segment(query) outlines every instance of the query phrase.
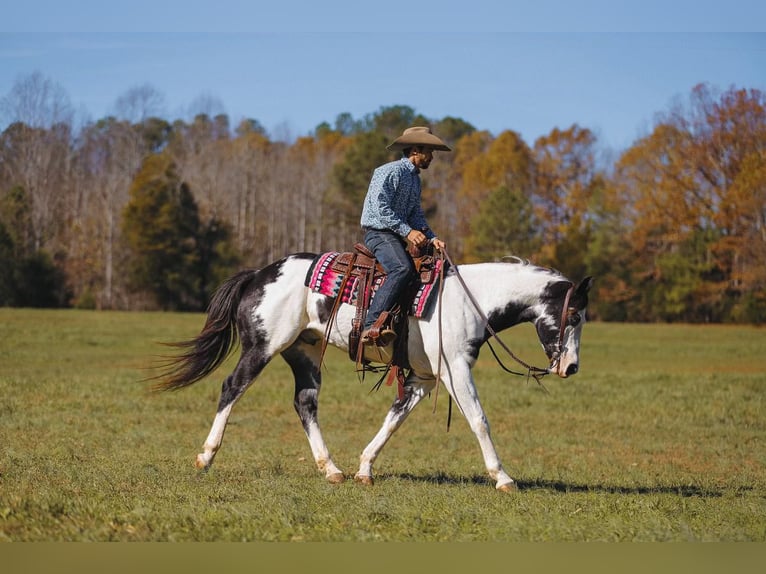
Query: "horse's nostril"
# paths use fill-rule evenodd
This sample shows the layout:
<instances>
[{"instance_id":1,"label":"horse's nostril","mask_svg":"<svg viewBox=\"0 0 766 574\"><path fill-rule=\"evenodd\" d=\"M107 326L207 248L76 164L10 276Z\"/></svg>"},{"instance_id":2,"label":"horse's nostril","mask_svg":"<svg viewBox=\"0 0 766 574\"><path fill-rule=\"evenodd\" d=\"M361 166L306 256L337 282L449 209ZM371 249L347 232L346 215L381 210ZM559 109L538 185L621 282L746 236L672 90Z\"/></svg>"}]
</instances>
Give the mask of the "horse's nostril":
<instances>
[{"instance_id":1,"label":"horse's nostril","mask_svg":"<svg viewBox=\"0 0 766 574\"><path fill-rule=\"evenodd\" d=\"M568 366L566 371L566 375L569 376L576 374L578 371L578 364L574 363Z\"/></svg>"}]
</instances>

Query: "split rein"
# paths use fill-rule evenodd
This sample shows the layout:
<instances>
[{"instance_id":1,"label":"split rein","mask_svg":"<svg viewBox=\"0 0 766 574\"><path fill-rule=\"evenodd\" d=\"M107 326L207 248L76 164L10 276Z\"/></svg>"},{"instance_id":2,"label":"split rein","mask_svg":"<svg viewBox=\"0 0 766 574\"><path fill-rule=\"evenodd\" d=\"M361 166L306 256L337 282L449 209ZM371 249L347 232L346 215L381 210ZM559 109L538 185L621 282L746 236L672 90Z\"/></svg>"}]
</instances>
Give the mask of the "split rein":
<instances>
[{"instance_id":1,"label":"split rein","mask_svg":"<svg viewBox=\"0 0 766 574\"><path fill-rule=\"evenodd\" d=\"M573 289L573 285L566 293L560 327L557 353L548 368L542 368L531 365L520 358L500 339L497 333L490 324L488 318L482 310L460 274L458 267L452 260L445 248L438 250L438 256L449 263L468 298L481 319L486 325L486 329L491 338L495 339L502 349L515 361L525 369L526 373L512 370L505 365L487 338L487 344L499 366L507 373L534 379L547 394L549 392L542 382L542 378L551 373L554 366L559 361L566 325L566 315ZM439 343L439 356L436 381L440 381L442 354L442 313L441 308L445 266L443 263L440 270L440 277L438 315Z\"/></svg>"}]
</instances>

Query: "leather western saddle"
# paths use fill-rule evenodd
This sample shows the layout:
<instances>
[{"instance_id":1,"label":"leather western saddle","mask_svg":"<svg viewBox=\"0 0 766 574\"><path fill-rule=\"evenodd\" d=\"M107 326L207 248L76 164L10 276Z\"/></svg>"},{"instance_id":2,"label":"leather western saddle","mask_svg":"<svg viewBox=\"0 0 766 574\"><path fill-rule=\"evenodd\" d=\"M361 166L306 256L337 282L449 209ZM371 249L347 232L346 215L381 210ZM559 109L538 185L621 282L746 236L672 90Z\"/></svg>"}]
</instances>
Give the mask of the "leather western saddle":
<instances>
[{"instance_id":1,"label":"leather western saddle","mask_svg":"<svg viewBox=\"0 0 766 574\"><path fill-rule=\"evenodd\" d=\"M402 367L407 364L407 312L402 312L409 309L419 286L418 282L409 290L404 293L398 305L392 310L383 312L370 330L371 338L377 341L375 345L362 345L360 339L365 319L373 294L373 288L385 275L385 271L369 249L361 243L355 243L353 252L340 253L332 264L332 269L343 277L339 293L343 293L349 280L356 279L357 283L356 311L349 336L349 358L363 367L371 363L396 364ZM431 284L437 276L435 269L435 256L431 253L418 253L414 255L410 252L420 279L419 284ZM340 305L340 297L338 297L332 311L327 327L326 335L328 336ZM397 334L394 343L379 338L381 331L389 329Z\"/></svg>"}]
</instances>

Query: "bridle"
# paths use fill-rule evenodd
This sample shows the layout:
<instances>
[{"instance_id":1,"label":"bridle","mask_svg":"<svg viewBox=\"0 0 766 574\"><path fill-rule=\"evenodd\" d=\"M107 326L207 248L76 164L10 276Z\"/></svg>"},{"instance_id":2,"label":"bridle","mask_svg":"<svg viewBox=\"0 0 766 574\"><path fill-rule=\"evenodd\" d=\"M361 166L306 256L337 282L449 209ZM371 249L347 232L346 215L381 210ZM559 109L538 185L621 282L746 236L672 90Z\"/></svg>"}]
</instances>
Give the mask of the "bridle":
<instances>
[{"instance_id":1,"label":"bridle","mask_svg":"<svg viewBox=\"0 0 766 574\"><path fill-rule=\"evenodd\" d=\"M551 362L549 367L549 371L558 366L563 349L564 335L570 313L570 309L569 305L574 289L574 283L572 283L568 289L565 296L560 320L559 337L557 343L556 350L552 353Z\"/></svg>"},{"instance_id":2,"label":"bridle","mask_svg":"<svg viewBox=\"0 0 766 574\"><path fill-rule=\"evenodd\" d=\"M443 350L442 325L442 306L445 268L444 261L448 262L464 291L482 320L486 325L486 329L491 338L495 339L511 358L526 369L526 373L515 371L506 367L492 346L488 338L486 342L499 366L507 373L534 379L545 392L549 392L542 382L542 378L552 373L557 366L562 352L564 335L569 313L569 303L574 290L574 284L572 283L566 293L562 313L556 350L552 354L551 361L548 368L542 368L531 365L520 358L500 339L497 333L491 326L487 317L484 313L459 272L458 266L454 264L446 249L437 250L437 256L442 259L439 275L438 312L438 337L439 341L437 370L436 375L436 386L434 400L434 413L436 408L440 386ZM452 415L452 396L450 395L448 405L447 427L449 431Z\"/></svg>"}]
</instances>

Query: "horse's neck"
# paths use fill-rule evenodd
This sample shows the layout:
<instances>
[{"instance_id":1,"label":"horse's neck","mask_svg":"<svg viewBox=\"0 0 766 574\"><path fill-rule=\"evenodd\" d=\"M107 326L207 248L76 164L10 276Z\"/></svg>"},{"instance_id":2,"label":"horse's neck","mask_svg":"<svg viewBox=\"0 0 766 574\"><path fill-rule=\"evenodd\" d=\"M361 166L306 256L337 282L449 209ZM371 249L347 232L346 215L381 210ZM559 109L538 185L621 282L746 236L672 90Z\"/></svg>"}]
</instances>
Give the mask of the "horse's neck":
<instances>
[{"instance_id":1,"label":"horse's neck","mask_svg":"<svg viewBox=\"0 0 766 574\"><path fill-rule=\"evenodd\" d=\"M464 265L459 265L459 271L472 295L485 315L489 316L493 313L501 312L511 307L517 309L518 314L527 316L528 321L530 315L539 304L545 287L551 280L552 276L542 268L527 264L507 263L484 263Z\"/></svg>"}]
</instances>

